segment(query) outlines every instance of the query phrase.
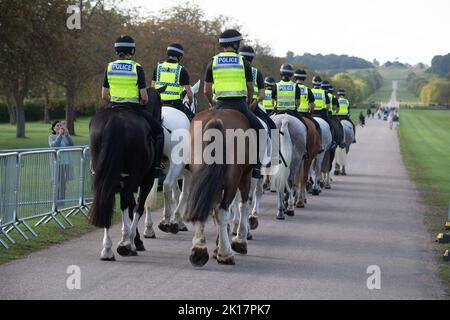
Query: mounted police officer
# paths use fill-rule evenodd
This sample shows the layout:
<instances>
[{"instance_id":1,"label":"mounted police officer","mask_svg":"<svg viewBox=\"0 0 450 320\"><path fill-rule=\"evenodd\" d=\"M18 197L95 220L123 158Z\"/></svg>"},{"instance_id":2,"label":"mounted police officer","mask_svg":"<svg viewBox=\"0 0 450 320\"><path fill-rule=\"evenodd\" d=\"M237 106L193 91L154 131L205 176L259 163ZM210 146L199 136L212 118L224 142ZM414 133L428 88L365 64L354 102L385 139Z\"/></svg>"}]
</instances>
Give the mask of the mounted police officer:
<instances>
[{"instance_id":1,"label":"mounted police officer","mask_svg":"<svg viewBox=\"0 0 450 320\"><path fill-rule=\"evenodd\" d=\"M186 92L188 99L189 106L192 104L194 97L193 93L191 89L189 75L185 67L180 64L184 54L183 46L177 43L172 43L167 48L167 57L165 61L158 63L157 67L153 70L152 87L159 88L167 85L167 89L161 94L162 105L171 106L185 113L190 121L195 116L191 110L183 104L182 99L183 87Z\"/></svg>"},{"instance_id":2,"label":"mounted police officer","mask_svg":"<svg viewBox=\"0 0 450 320\"><path fill-rule=\"evenodd\" d=\"M345 147L344 134L343 128L341 123L339 119L335 116L336 112L335 110L339 110L339 103L337 98L333 95L331 91L332 87L330 82L326 80L324 80L321 85L321 87L325 92L328 96L331 103L330 104L330 108L328 111L328 116L334 128L334 130L337 135L336 139L339 146L339 147L343 148Z\"/></svg>"},{"instance_id":3,"label":"mounted police officer","mask_svg":"<svg viewBox=\"0 0 450 320\"><path fill-rule=\"evenodd\" d=\"M338 90L339 107L340 105L339 111L337 114L338 118L348 120L353 126L354 135L356 138L356 134L355 125L351 119L349 115L350 115L349 102L346 98L346 93L344 89L340 89L341 90ZM356 143L356 139L354 139L353 143Z\"/></svg>"},{"instance_id":4,"label":"mounted police officer","mask_svg":"<svg viewBox=\"0 0 450 320\"><path fill-rule=\"evenodd\" d=\"M314 114L319 116L329 124L333 139L332 149L338 145L338 140L337 133L334 128L334 126L328 115L328 111L330 108L330 104L331 102L329 97L326 93L321 87L322 83L322 80L320 76L314 76L312 82L314 87L312 91L315 97L315 107L313 113Z\"/></svg>"},{"instance_id":5,"label":"mounted police officer","mask_svg":"<svg viewBox=\"0 0 450 320\"><path fill-rule=\"evenodd\" d=\"M263 104L264 99L265 95L265 88L264 79L261 71L256 68L252 66L253 86L253 98L250 107L257 116L265 122L270 129L276 129L276 126L272 119L269 117L267 113L260 109L259 104ZM256 54L254 50L251 46L242 46L239 50L239 55L243 56L245 60L251 64Z\"/></svg>"},{"instance_id":6,"label":"mounted police officer","mask_svg":"<svg viewBox=\"0 0 450 320\"><path fill-rule=\"evenodd\" d=\"M274 109L273 101L272 96L273 87L277 84L276 83L273 77L269 76L264 79L265 88L264 91L264 96L263 105L267 113L270 115L273 113Z\"/></svg>"},{"instance_id":7,"label":"mounted police officer","mask_svg":"<svg viewBox=\"0 0 450 320\"><path fill-rule=\"evenodd\" d=\"M230 28L220 35L219 42L224 51L212 58L207 67L205 79L204 94L212 108L214 103L212 87L214 83L214 90L217 101L215 107L219 109L231 109L239 111L247 118L251 126L256 132L257 139L259 130L265 130L259 119L249 109L253 99L253 81L252 68L249 62L238 54L240 43L243 38L239 32ZM261 164L258 156L257 163L253 169L253 177L258 179L261 178Z\"/></svg>"},{"instance_id":8,"label":"mounted police officer","mask_svg":"<svg viewBox=\"0 0 450 320\"><path fill-rule=\"evenodd\" d=\"M300 96L301 94L300 103L298 109L300 115L307 118L312 121L315 125L321 139L321 131L320 124L316 120L311 114L314 110L315 104L314 106L315 99L314 95L310 88L304 84L307 77L306 71L302 69L297 69L294 73L294 78L297 85L300 89Z\"/></svg>"},{"instance_id":9,"label":"mounted police officer","mask_svg":"<svg viewBox=\"0 0 450 320\"><path fill-rule=\"evenodd\" d=\"M155 142L155 148L154 171L155 175L159 175L161 171L161 159L164 142L164 137L163 130L158 120L154 119L147 105L148 101L148 97L145 80L145 75L143 69L140 64L131 59L135 52L135 41L129 36L120 36L115 43L115 49L120 59L108 64L107 69L105 73L102 90L102 99L110 103L111 107L116 108L128 108L144 117L151 127L151 133L152 137Z\"/></svg>"}]
</instances>

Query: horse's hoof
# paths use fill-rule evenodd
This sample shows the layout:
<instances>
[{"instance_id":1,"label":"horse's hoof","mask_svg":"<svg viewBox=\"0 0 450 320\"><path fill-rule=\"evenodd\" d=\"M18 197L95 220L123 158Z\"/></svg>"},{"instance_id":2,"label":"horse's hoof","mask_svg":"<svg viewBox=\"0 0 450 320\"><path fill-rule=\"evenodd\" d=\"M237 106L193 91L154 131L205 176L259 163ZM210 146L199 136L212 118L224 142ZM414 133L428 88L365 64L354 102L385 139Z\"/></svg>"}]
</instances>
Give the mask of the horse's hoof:
<instances>
[{"instance_id":1,"label":"horse's hoof","mask_svg":"<svg viewBox=\"0 0 450 320\"><path fill-rule=\"evenodd\" d=\"M130 256L132 251L131 250L131 245L127 245L125 246L118 246L117 249L117 253L122 256Z\"/></svg>"},{"instance_id":2,"label":"horse's hoof","mask_svg":"<svg viewBox=\"0 0 450 320\"><path fill-rule=\"evenodd\" d=\"M276 217L277 220L285 220L284 214L282 213L278 213Z\"/></svg>"},{"instance_id":3,"label":"horse's hoof","mask_svg":"<svg viewBox=\"0 0 450 320\"><path fill-rule=\"evenodd\" d=\"M166 233L169 233L169 228L170 228L169 224L161 222L160 222L158 226L158 228L162 231Z\"/></svg>"},{"instance_id":4,"label":"horse's hoof","mask_svg":"<svg viewBox=\"0 0 450 320\"><path fill-rule=\"evenodd\" d=\"M317 189L313 189L312 191L312 195L317 196L319 195L320 191Z\"/></svg>"},{"instance_id":5,"label":"horse's hoof","mask_svg":"<svg viewBox=\"0 0 450 320\"><path fill-rule=\"evenodd\" d=\"M230 256L230 257L223 258L219 256L217 260L219 264L228 265L235 265L235 261L234 256Z\"/></svg>"},{"instance_id":6,"label":"horse's hoof","mask_svg":"<svg viewBox=\"0 0 450 320\"><path fill-rule=\"evenodd\" d=\"M287 210L286 209L285 214L291 217L294 216L295 213L294 210Z\"/></svg>"},{"instance_id":7,"label":"horse's hoof","mask_svg":"<svg viewBox=\"0 0 450 320\"><path fill-rule=\"evenodd\" d=\"M323 182L319 182L321 183L319 184L322 189L324 187L324 183Z\"/></svg>"},{"instance_id":8,"label":"horse's hoof","mask_svg":"<svg viewBox=\"0 0 450 320\"><path fill-rule=\"evenodd\" d=\"M152 226L148 227L147 227L144 232L144 238L148 239L152 239L156 238L156 236Z\"/></svg>"},{"instance_id":9,"label":"horse's hoof","mask_svg":"<svg viewBox=\"0 0 450 320\"><path fill-rule=\"evenodd\" d=\"M331 185L327 184L326 186L325 184L325 189L331 189Z\"/></svg>"},{"instance_id":10,"label":"horse's hoof","mask_svg":"<svg viewBox=\"0 0 450 320\"><path fill-rule=\"evenodd\" d=\"M136 244L136 251L141 251L139 252L145 251L146 251L146 250L143 244Z\"/></svg>"},{"instance_id":11,"label":"horse's hoof","mask_svg":"<svg viewBox=\"0 0 450 320\"><path fill-rule=\"evenodd\" d=\"M179 229L180 232L184 232L188 231L188 228L184 225L185 226L180 226Z\"/></svg>"},{"instance_id":12,"label":"horse's hoof","mask_svg":"<svg viewBox=\"0 0 450 320\"><path fill-rule=\"evenodd\" d=\"M207 248L199 248L193 247L189 258L190 262L193 266L200 267L204 266L208 261L209 259L209 255L207 251Z\"/></svg>"},{"instance_id":13,"label":"horse's hoof","mask_svg":"<svg viewBox=\"0 0 450 320\"><path fill-rule=\"evenodd\" d=\"M255 216L251 216L249 219L250 229L253 230L257 229L258 225L259 225L258 218Z\"/></svg>"},{"instance_id":14,"label":"horse's hoof","mask_svg":"<svg viewBox=\"0 0 450 320\"><path fill-rule=\"evenodd\" d=\"M138 256L137 250L133 250L135 251L131 250L130 255L131 256Z\"/></svg>"},{"instance_id":15,"label":"horse's hoof","mask_svg":"<svg viewBox=\"0 0 450 320\"><path fill-rule=\"evenodd\" d=\"M344 170L341 174L344 176L346 176L347 175L345 171Z\"/></svg>"},{"instance_id":16,"label":"horse's hoof","mask_svg":"<svg viewBox=\"0 0 450 320\"><path fill-rule=\"evenodd\" d=\"M108 258L104 257L106 258L102 257L99 259L102 261L116 261L114 254L111 258Z\"/></svg>"},{"instance_id":17,"label":"horse's hoof","mask_svg":"<svg viewBox=\"0 0 450 320\"><path fill-rule=\"evenodd\" d=\"M299 201L296 205L297 208L305 208L305 206L304 202Z\"/></svg>"},{"instance_id":18,"label":"horse's hoof","mask_svg":"<svg viewBox=\"0 0 450 320\"><path fill-rule=\"evenodd\" d=\"M179 226L178 223L172 223L169 225L169 229L170 233L175 234L177 234L179 230Z\"/></svg>"},{"instance_id":19,"label":"horse's hoof","mask_svg":"<svg viewBox=\"0 0 450 320\"><path fill-rule=\"evenodd\" d=\"M237 235L237 232L232 232L232 235L235 236Z\"/></svg>"},{"instance_id":20,"label":"horse's hoof","mask_svg":"<svg viewBox=\"0 0 450 320\"><path fill-rule=\"evenodd\" d=\"M340 173L338 170L335 170L334 173L334 175L338 176Z\"/></svg>"},{"instance_id":21,"label":"horse's hoof","mask_svg":"<svg viewBox=\"0 0 450 320\"><path fill-rule=\"evenodd\" d=\"M243 242L232 241L231 246L234 251L241 254L247 254L247 243Z\"/></svg>"},{"instance_id":22,"label":"horse's hoof","mask_svg":"<svg viewBox=\"0 0 450 320\"><path fill-rule=\"evenodd\" d=\"M144 238L149 239L155 239L156 237L156 235L154 234L148 235L144 234Z\"/></svg>"},{"instance_id":23,"label":"horse's hoof","mask_svg":"<svg viewBox=\"0 0 450 320\"><path fill-rule=\"evenodd\" d=\"M212 258L217 260L218 248L216 247L213 252L212 257Z\"/></svg>"},{"instance_id":24,"label":"horse's hoof","mask_svg":"<svg viewBox=\"0 0 450 320\"><path fill-rule=\"evenodd\" d=\"M251 231L248 231L247 236L247 240L253 240L253 235L249 232Z\"/></svg>"}]
</instances>

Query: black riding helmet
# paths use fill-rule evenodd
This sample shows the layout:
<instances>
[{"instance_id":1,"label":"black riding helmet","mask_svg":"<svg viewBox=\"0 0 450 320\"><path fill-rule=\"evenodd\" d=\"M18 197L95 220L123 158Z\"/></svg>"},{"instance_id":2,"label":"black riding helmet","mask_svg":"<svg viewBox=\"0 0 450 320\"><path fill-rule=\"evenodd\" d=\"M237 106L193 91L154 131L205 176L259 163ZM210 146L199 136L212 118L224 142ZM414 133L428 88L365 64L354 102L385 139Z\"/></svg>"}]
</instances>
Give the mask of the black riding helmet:
<instances>
[{"instance_id":1,"label":"black riding helmet","mask_svg":"<svg viewBox=\"0 0 450 320\"><path fill-rule=\"evenodd\" d=\"M116 41L114 47L115 45L115 50L117 54L127 54L134 55L135 51L135 43L133 38L127 35L121 35Z\"/></svg>"},{"instance_id":2,"label":"black riding helmet","mask_svg":"<svg viewBox=\"0 0 450 320\"><path fill-rule=\"evenodd\" d=\"M184 54L184 50L181 44L177 43L171 43L167 48L167 55L171 57L175 57L178 58L179 62L181 60Z\"/></svg>"},{"instance_id":3,"label":"black riding helmet","mask_svg":"<svg viewBox=\"0 0 450 320\"><path fill-rule=\"evenodd\" d=\"M266 78L265 76L264 83L269 86L273 86L277 83L275 83L275 79L273 77L269 76L267 76Z\"/></svg>"},{"instance_id":4,"label":"black riding helmet","mask_svg":"<svg viewBox=\"0 0 450 320\"><path fill-rule=\"evenodd\" d=\"M328 87L328 92L332 94L334 92L334 88L330 83L329 89Z\"/></svg>"},{"instance_id":5,"label":"black riding helmet","mask_svg":"<svg viewBox=\"0 0 450 320\"><path fill-rule=\"evenodd\" d=\"M285 76L292 77L294 73L294 69L292 65L288 63L284 63L286 64L281 65L280 70L280 74L281 76Z\"/></svg>"},{"instance_id":6,"label":"black riding helmet","mask_svg":"<svg viewBox=\"0 0 450 320\"><path fill-rule=\"evenodd\" d=\"M337 93L340 97L341 96L345 97L346 93L344 89L339 89Z\"/></svg>"},{"instance_id":7,"label":"black riding helmet","mask_svg":"<svg viewBox=\"0 0 450 320\"><path fill-rule=\"evenodd\" d=\"M244 46L239 49L239 54L244 57L247 61L252 62L253 58L257 55L256 54L254 50L251 46Z\"/></svg>"},{"instance_id":8,"label":"black riding helmet","mask_svg":"<svg viewBox=\"0 0 450 320\"><path fill-rule=\"evenodd\" d=\"M322 80L321 88L325 90L329 90L329 89L331 85L329 82L330 81L325 80L323 82Z\"/></svg>"},{"instance_id":9,"label":"black riding helmet","mask_svg":"<svg viewBox=\"0 0 450 320\"><path fill-rule=\"evenodd\" d=\"M314 76L312 80L313 85L317 86L321 86L322 82L322 80L320 76Z\"/></svg>"},{"instance_id":10,"label":"black riding helmet","mask_svg":"<svg viewBox=\"0 0 450 320\"><path fill-rule=\"evenodd\" d=\"M236 30L232 29L228 29L221 34L219 38L219 43L221 47L233 47L236 51L238 50L240 45L240 41L244 39L241 33Z\"/></svg>"},{"instance_id":11,"label":"black riding helmet","mask_svg":"<svg viewBox=\"0 0 450 320\"><path fill-rule=\"evenodd\" d=\"M296 69L298 70L295 70L294 74L294 78L297 80L305 80L307 78L307 74L305 70L301 69Z\"/></svg>"}]
</instances>

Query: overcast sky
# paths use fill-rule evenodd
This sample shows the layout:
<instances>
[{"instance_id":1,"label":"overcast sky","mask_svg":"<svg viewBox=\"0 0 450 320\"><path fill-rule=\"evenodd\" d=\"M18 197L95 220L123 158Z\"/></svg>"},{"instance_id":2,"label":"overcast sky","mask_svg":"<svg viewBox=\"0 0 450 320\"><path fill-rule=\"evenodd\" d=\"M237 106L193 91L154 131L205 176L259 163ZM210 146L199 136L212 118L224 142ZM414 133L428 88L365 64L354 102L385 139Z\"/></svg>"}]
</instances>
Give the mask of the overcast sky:
<instances>
[{"instance_id":1,"label":"overcast sky","mask_svg":"<svg viewBox=\"0 0 450 320\"><path fill-rule=\"evenodd\" d=\"M275 55L284 56L289 49L298 55L307 52L314 54L345 54L361 57L371 61L375 58L382 62L393 60L398 57L400 61L414 64L420 62L430 64L433 55L450 53L450 0L369 0L314 0L309 1L299 0L286 1L250 0L194 0L204 11L207 17L211 18L222 14L234 18L249 36L271 46ZM160 9L186 1L170 0L136 0L132 2L141 6L150 12L157 13ZM302 26L318 32L302 33Z\"/></svg>"}]
</instances>

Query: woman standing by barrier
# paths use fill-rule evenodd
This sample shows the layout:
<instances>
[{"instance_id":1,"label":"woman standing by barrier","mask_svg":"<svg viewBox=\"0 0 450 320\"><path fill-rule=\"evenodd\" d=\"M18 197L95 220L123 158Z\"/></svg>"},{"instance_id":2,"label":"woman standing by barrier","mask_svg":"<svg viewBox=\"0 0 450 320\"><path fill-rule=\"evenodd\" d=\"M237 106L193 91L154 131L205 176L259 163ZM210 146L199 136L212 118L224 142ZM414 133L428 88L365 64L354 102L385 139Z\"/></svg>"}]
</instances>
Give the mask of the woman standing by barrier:
<instances>
[{"instance_id":1,"label":"woman standing by barrier","mask_svg":"<svg viewBox=\"0 0 450 320\"><path fill-rule=\"evenodd\" d=\"M55 180L55 173L58 174L57 196L57 200L62 201L65 199L66 187L67 181L73 180L73 168L71 167L69 155L62 153L58 160L57 158L56 172L53 172L52 176ZM52 133L48 139L50 147L66 147L74 145L73 141L63 121L53 121L51 129Z\"/></svg>"}]
</instances>

